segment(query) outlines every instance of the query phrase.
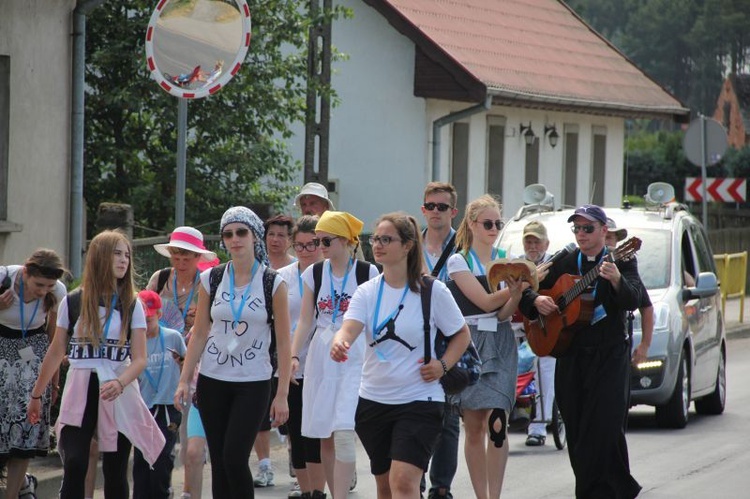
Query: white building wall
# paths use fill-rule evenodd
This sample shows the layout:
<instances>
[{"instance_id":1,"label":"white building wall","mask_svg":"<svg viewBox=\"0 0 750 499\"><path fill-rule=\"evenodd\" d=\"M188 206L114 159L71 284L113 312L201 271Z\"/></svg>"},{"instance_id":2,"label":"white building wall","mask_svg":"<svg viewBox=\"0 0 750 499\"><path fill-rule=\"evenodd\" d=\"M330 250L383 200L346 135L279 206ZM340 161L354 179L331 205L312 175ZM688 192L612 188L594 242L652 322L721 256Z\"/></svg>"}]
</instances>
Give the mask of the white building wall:
<instances>
[{"instance_id":1,"label":"white building wall","mask_svg":"<svg viewBox=\"0 0 750 499\"><path fill-rule=\"evenodd\" d=\"M0 264L21 264L32 251L40 246L55 249L65 258L67 254L70 126L71 48L71 15L76 1L22 0L0 0L0 54L10 56L10 111L8 221L21 225L22 231L0 233Z\"/></svg>"}]
</instances>

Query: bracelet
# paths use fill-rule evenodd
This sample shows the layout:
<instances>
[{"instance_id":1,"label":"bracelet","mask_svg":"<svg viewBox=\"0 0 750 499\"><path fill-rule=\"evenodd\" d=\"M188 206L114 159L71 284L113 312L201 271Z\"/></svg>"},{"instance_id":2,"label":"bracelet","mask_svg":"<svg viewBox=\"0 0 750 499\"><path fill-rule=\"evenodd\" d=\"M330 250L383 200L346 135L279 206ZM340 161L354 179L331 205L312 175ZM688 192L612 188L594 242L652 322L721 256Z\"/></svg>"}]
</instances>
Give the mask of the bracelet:
<instances>
[{"instance_id":1,"label":"bracelet","mask_svg":"<svg viewBox=\"0 0 750 499\"><path fill-rule=\"evenodd\" d=\"M118 378L113 379L118 382L121 387L121 393L124 392L124 388L125 388L124 384Z\"/></svg>"},{"instance_id":2,"label":"bracelet","mask_svg":"<svg viewBox=\"0 0 750 499\"><path fill-rule=\"evenodd\" d=\"M446 363L443 359L439 359L443 369L443 376L445 376L448 372L448 368Z\"/></svg>"},{"instance_id":3,"label":"bracelet","mask_svg":"<svg viewBox=\"0 0 750 499\"><path fill-rule=\"evenodd\" d=\"M42 398L41 394L40 396L38 396L34 397L32 393L31 398L33 400L41 400Z\"/></svg>"},{"instance_id":4,"label":"bracelet","mask_svg":"<svg viewBox=\"0 0 750 499\"><path fill-rule=\"evenodd\" d=\"M296 356L292 356L291 359L295 359L299 362L300 362L300 358L299 357L295 355Z\"/></svg>"}]
</instances>

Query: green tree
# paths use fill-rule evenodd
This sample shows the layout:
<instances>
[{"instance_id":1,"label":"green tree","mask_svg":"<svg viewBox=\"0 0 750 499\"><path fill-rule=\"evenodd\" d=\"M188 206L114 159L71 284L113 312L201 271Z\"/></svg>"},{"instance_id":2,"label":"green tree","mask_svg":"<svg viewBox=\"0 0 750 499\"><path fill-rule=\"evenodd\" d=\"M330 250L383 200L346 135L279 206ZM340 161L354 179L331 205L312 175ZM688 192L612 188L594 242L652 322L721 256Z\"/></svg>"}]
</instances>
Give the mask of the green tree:
<instances>
[{"instance_id":1,"label":"green tree","mask_svg":"<svg viewBox=\"0 0 750 499\"><path fill-rule=\"evenodd\" d=\"M290 124L304 119L306 84L306 59L307 41L311 20L295 0L249 0L252 17L252 41L244 64L232 81L217 94L188 103L188 124L186 224L198 225L219 219L224 210L232 204L262 203L283 204L293 192L288 183L299 168L287 149L284 140L291 136ZM110 0L95 10L89 19L87 32L85 192L90 228L100 201L128 202L134 206L136 225L169 231L174 223L177 99L157 87L146 67L144 47L146 28L155 2L143 0ZM340 11L325 14L335 18Z\"/></svg>"}]
</instances>

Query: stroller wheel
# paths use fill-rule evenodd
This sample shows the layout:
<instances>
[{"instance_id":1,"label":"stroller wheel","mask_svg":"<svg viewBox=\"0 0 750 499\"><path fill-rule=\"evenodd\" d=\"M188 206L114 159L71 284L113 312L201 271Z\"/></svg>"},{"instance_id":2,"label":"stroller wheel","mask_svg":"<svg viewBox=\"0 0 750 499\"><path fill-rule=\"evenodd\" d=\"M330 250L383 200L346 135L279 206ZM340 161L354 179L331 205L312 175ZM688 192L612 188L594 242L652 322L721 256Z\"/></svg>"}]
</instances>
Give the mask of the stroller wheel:
<instances>
[{"instance_id":1,"label":"stroller wheel","mask_svg":"<svg viewBox=\"0 0 750 499\"><path fill-rule=\"evenodd\" d=\"M561 450L565 448L567 442L565 424L560 413L556 400L553 402L552 415L551 428L555 445L558 450Z\"/></svg>"}]
</instances>

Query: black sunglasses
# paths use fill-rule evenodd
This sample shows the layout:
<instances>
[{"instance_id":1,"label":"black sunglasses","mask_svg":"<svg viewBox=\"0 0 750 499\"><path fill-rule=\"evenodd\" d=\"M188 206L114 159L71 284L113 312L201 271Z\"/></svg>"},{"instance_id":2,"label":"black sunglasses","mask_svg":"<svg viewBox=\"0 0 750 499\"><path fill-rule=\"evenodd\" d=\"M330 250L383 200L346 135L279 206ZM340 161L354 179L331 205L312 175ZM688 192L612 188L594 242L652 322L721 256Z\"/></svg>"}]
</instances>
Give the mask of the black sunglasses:
<instances>
[{"instance_id":1,"label":"black sunglasses","mask_svg":"<svg viewBox=\"0 0 750 499\"><path fill-rule=\"evenodd\" d=\"M589 234L593 233L596 229L597 227L594 225L589 224L585 225L579 225L575 224L571 227L571 231L576 235L579 231L583 230L584 233Z\"/></svg>"},{"instance_id":2,"label":"black sunglasses","mask_svg":"<svg viewBox=\"0 0 750 499\"><path fill-rule=\"evenodd\" d=\"M314 246L318 246L321 244L325 247L327 248L331 246L331 242L334 240L339 238L339 236L334 236L336 237L331 237L315 238L312 242L316 245Z\"/></svg>"},{"instance_id":3,"label":"black sunglasses","mask_svg":"<svg viewBox=\"0 0 750 499\"><path fill-rule=\"evenodd\" d=\"M304 250L309 252L313 252L319 246L317 245L315 240L313 240L306 243L300 243L298 242L293 244L293 248L298 252L302 252Z\"/></svg>"},{"instance_id":4,"label":"black sunglasses","mask_svg":"<svg viewBox=\"0 0 750 499\"><path fill-rule=\"evenodd\" d=\"M428 202L423 204L423 207L428 211L433 211L436 207L440 212L444 212L451 208L451 206L445 203L440 203Z\"/></svg>"},{"instance_id":5,"label":"black sunglasses","mask_svg":"<svg viewBox=\"0 0 750 499\"><path fill-rule=\"evenodd\" d=\"M234 231L230 230L222 231L221 235L222 239L231 239L235 235L240 238L246 237L249 233L249 228L239 228Z\"/></svg>"},{"instance_id":6,"label":"black sunglasses","mask_svg":"<svg viewBox=\"0 0 750 499\"><path fill-rule=\"evenodd\" d=\"M494 226L497 230L501 230L504 226L504 223L500 220L491 220L487 219L489 220L484 220L480 222L485 230L491 230Z\"/></svg>"}]
</instances>

